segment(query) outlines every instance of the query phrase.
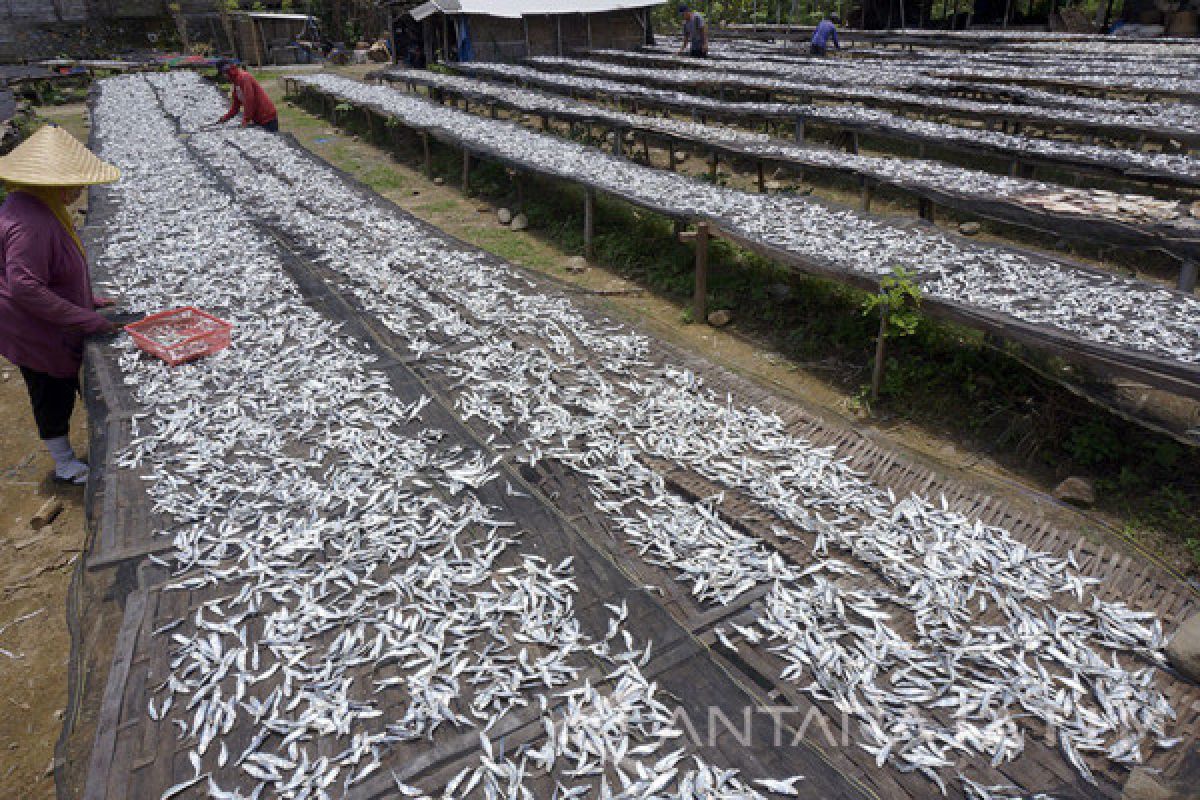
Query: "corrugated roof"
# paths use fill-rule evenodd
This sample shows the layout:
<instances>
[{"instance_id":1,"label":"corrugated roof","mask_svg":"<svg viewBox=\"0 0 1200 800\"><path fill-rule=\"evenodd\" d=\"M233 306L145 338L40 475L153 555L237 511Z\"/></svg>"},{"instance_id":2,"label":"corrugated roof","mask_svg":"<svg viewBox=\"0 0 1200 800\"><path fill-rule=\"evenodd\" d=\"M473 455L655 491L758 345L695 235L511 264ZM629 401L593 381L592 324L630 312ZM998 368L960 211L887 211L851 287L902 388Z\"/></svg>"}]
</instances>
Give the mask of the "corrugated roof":
<instances>
[{"instance_id":1,"label":"corrugated roof","mask_svg":"<svg viewBox=\"0 0 1200 800\"><path fill-rule=\"evenodd\" d=\"M638 9L659 5L663 0L429 0L410 12L414 19L420 21L435 13L460 14L474 14L517 19L524 16L554 14L597 13L627 9Z\"/></svg>"},{"instance_id":2,"label":"corrugated roof","mask_svg":"<svg viewBox=\"0 0 1200 800\"><path fill-rule=\"evenodd\" d=\"M304 21L313 19L312 15L271 12L233 12L237 15L242 15L257 19L273 19L297 21Z\"/></svg>"}]
</instances>

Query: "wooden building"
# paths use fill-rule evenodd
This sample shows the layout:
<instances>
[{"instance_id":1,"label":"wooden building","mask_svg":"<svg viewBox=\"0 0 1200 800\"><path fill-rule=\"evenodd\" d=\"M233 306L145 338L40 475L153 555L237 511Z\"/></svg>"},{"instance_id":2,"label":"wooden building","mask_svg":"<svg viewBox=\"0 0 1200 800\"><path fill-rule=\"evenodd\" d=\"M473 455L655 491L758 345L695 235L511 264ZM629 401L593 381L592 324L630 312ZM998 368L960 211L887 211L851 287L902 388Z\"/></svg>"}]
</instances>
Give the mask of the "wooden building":
<instances>
[{"instance_id":1,"label":"wooden building","mask_svg":"<svg viewBox=\"0 0 1200 800\"><path fill-rule=\"evenodd\" d=\"M427 0L418 4L395 0L390 5L393 17L392 28L398 40L392 51L402 59L407 45L420 47L427 62L446 60L514 61L533 55L566 55L584 48L631 48L643 45L652 37L650 10L664 0Z\"/></svg>"},{"instance_id":2,"label":"wooden building","mask_svg":"<svg viewBox=\"0 0 1200 800\"><path fill-rule=\"evenodd\" d=\"M301 14L250 11L229 13L235 55L246 65L255 66L296 63L296 39L317 39L316 20L311 15Z\"/></svg>"}]
</instances>

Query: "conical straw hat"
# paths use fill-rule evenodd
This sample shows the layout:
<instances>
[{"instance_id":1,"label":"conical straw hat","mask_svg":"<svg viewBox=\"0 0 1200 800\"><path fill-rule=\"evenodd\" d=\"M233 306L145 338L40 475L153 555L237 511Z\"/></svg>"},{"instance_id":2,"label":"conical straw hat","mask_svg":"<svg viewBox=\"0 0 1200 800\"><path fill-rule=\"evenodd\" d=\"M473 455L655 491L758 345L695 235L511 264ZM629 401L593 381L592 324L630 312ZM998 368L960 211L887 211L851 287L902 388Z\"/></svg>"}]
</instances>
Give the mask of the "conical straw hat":
<instances>
[{"instance_id":1,"label":"conical straw hat","mask_svg":"<svg viewBox=\"0 0 1200 800\"><path fill-rule=\"evenodd\" d=\"M6 156L0 157L0 180L10 183L34 186L82 186L115 182L120 178L120 170L98 158L73 136L60 127L48 125L38 130Z\"/></svg>"}]
</instances>

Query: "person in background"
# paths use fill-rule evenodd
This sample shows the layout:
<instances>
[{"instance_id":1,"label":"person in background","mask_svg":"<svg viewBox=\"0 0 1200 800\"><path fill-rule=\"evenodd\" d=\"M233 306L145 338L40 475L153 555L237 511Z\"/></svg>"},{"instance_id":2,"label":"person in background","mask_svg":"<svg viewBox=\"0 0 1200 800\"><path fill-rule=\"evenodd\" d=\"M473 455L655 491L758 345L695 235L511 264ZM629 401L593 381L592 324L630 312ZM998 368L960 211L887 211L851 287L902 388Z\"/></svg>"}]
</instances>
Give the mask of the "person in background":
<instances>
[{"instance_id":1,"label":"person in background","mask_svg":"<svg viewBox=\"0 0 1200 800\"><path fill-rule=\"evenodd\" d=\"M692 10L685 4L680 4L678 9L683 19L683 42L679 51L680 55L686 53L694 57L706 57L708 53L708 46L707 25L702 15Z\"/></svg>"},{"instance_id":2,"label":"person in background","mask_svg":"<svg viewBox=\"0 0 1200 800\"><path fill-rule=\"evenodd\" d=\"M9 192L0 210L0 353L20 369L28 392L38 432L55 463L54 477L57 481L80 485L87 482L90 467L75 455L67 435L78 389L84 339L90 335L115 333L119 327L95 310L110 303L93 295L87 258L67 208L88 185L114 182L120 178L119 170L96 157L61 127L45 126L0 160L0 178Z\"/></svg>"},{"instance_id":3,"label":"person in background","mask_svg":"<svg viewBox=\"0 0 1200 800\"><path fill-rule=\"evenodd\" d=\"M232 97L230 110L216 122L221 125L234 117L238 112L242 112L242 128L252 124L271 132L278 132L279 128L276 108L263 88L248 72L240 68L231 61L223 59L217 63L218 76L228 79L232 85Z\"/></svg>"},{"instance_id":4,"label":"person in background","mask_svg":"<svg viewBox=\"0 0 1200 800\"><path fill-rule=\"evenodd\" d=\"M810 45L810 51L812 55L822 56L826 55L828 43L831 39L834 47L840 50L840 45L835 26L841 22L839 14L833 13L826 16L817 26L812 37Z\"/></svg>"}]
</instances>

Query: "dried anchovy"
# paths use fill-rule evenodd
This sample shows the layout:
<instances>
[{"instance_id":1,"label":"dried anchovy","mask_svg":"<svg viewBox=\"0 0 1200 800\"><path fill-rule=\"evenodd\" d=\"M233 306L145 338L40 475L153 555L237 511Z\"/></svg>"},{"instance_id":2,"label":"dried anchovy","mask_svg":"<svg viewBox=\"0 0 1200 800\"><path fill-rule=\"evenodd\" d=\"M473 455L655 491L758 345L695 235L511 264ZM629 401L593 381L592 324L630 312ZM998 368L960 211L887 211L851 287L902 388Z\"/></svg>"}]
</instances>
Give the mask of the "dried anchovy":
<instances>
[{"instance_id":1,"label":"dried anchovy","mask_svg":"<svg viewBox=\"0 0 1200 800\"><path fill-rule=\"evenodd\" d=\"M962 754L994 766L1019 755L1033 720L1057 727L1062 756L1089 779L1091 758L1136 765L1155 747L1173 746L1166 736L1175 715L1155 682L1165 637L1156 616L1101 597L1073 561L1030 549L1001 528L987 526L915 495L898 499L851 469L839 454L790 434L777 416L711 393L693 373L656 362L644 338L589 318L560 296L548 296L481 254L454 249L390 207L365 200L333 171L260 132L215 131L193 137L198 153L234 187L240 204L271 217L346 282L343 287L453 385L459 414L521 437L511 449L517 461L552 459L573 470L590 487L597 508L648 561L677 574L700 600L725 604L758 586L768 590L755 623L735 628L736 646L765 646L785 660L784 678L865 724L863 745L883 764L925 775L936 784ZM743 494L779 520L780 534L812 542L813 560L807 568L788 563L764 543L735 530L716 510L716 500L688 502L668 490L646 459L662 459ZM165 109L191 129L221 105L216 92L185 76L154 75L143 79L161 89ZM1015 789L960 775L964 791L972 798L1011 798ZM574 712L581 725L594 701ZM455 342L453 351L437 351L440 341Z\"/></svg>"},{"instance_id":2,"label":"dried anchovy","mask_svg":"<svg viewBox=\"0 0 1200 800\"><path fill-rule=\"evenodd\" d=\"M1040 181L1008 177L925 159L875 157L839 152L827 148L794 144L769 136L732 127L669 118L649 117L606 109L558 95L487 82L464 76L394 68L387 73L392 79L402 82L411 76L426 84L508 104L528 113L587 114L610 125L648 129L698 142L716 142L737 146L747 154L788 158L807 165L850 170L895 184L922 187L970 197L978 201L1006 200L1042 210L1078 215L1105 216L1116 221L1145 221L1177 227L1180 235L1196 235L1200 230L1200 220L1192 216L1184 204L1136 194L1118 194L1110 191L1067 187Z\"/></svg>"},{"instance_id":3,"label":"dried anchovy","mask_svg":"<svg viewBox=\"0 0 1200 800\"><path fill-rule=\"evenodd\" d=\"M170 640L169 675L151 694L148 718L176 726L194 773L162 793L164 800L199 788L217 800L244 800L264 795L317 798L339 796L388 768L389 754L400 743L421 741L443 727L480 730L479 762L428 794L395 776L396 792L405 797L533 798L530 786L550 775L562 797L764 800L736 774L675 749L671 714L643 674L652 643L637 645L623 625L624 608L613 609L607 634L588 635L575 613L572 559L555 564L521 548L522 530L476 494L498 476L482 453L453 444L424 421L429 397L402 403L365 352L304 303L273 246L182 141L156 101L155 86L187 94L198 79L128 76L102 81L93 116L100 154L121 166L124 178L106 192L115 207L96 259L131 308L151 311L187 300L235 322L234 345L209 359L173 369L142 356L125 342L118 362L142 411L118 464L141 475L158 511L172 519L173 553L159 561L173 571L163 592L194 592L194 611L154 632ZM533 701L549 734L536 752L498 752L486 731ZM593 685L582 670L606 662ZM606 731L599 748L593 732Z\"/></svg>"},{"instance_id":4,"label":"dried anchovy","mask_svg":"<svg viewBox=\"0 0 1200 800\"><path fill-rule=\"evenodd\" d=\"M903 227L851 210L833 208L795 196L766 196L717 187L677 174L644 167L553 136L534 132L514 123L481 118L393 90L327 74L296 76L296 82L352 102L370 104L410 125L445 129L477 151L492 151L542 172L552 172L574 182L583 176L605 190L683 215L706 217L744 236L852 273L874 276L889 274L897 264L913 270L926 294L1006 314L1031 324L1055 327L1088 340L1192 363L1200 360L1196 342L1200 327L1200 299L1111 274L1084 272L1051 259L968 243L936 232Z\"/></svg>"}]
</instances>

